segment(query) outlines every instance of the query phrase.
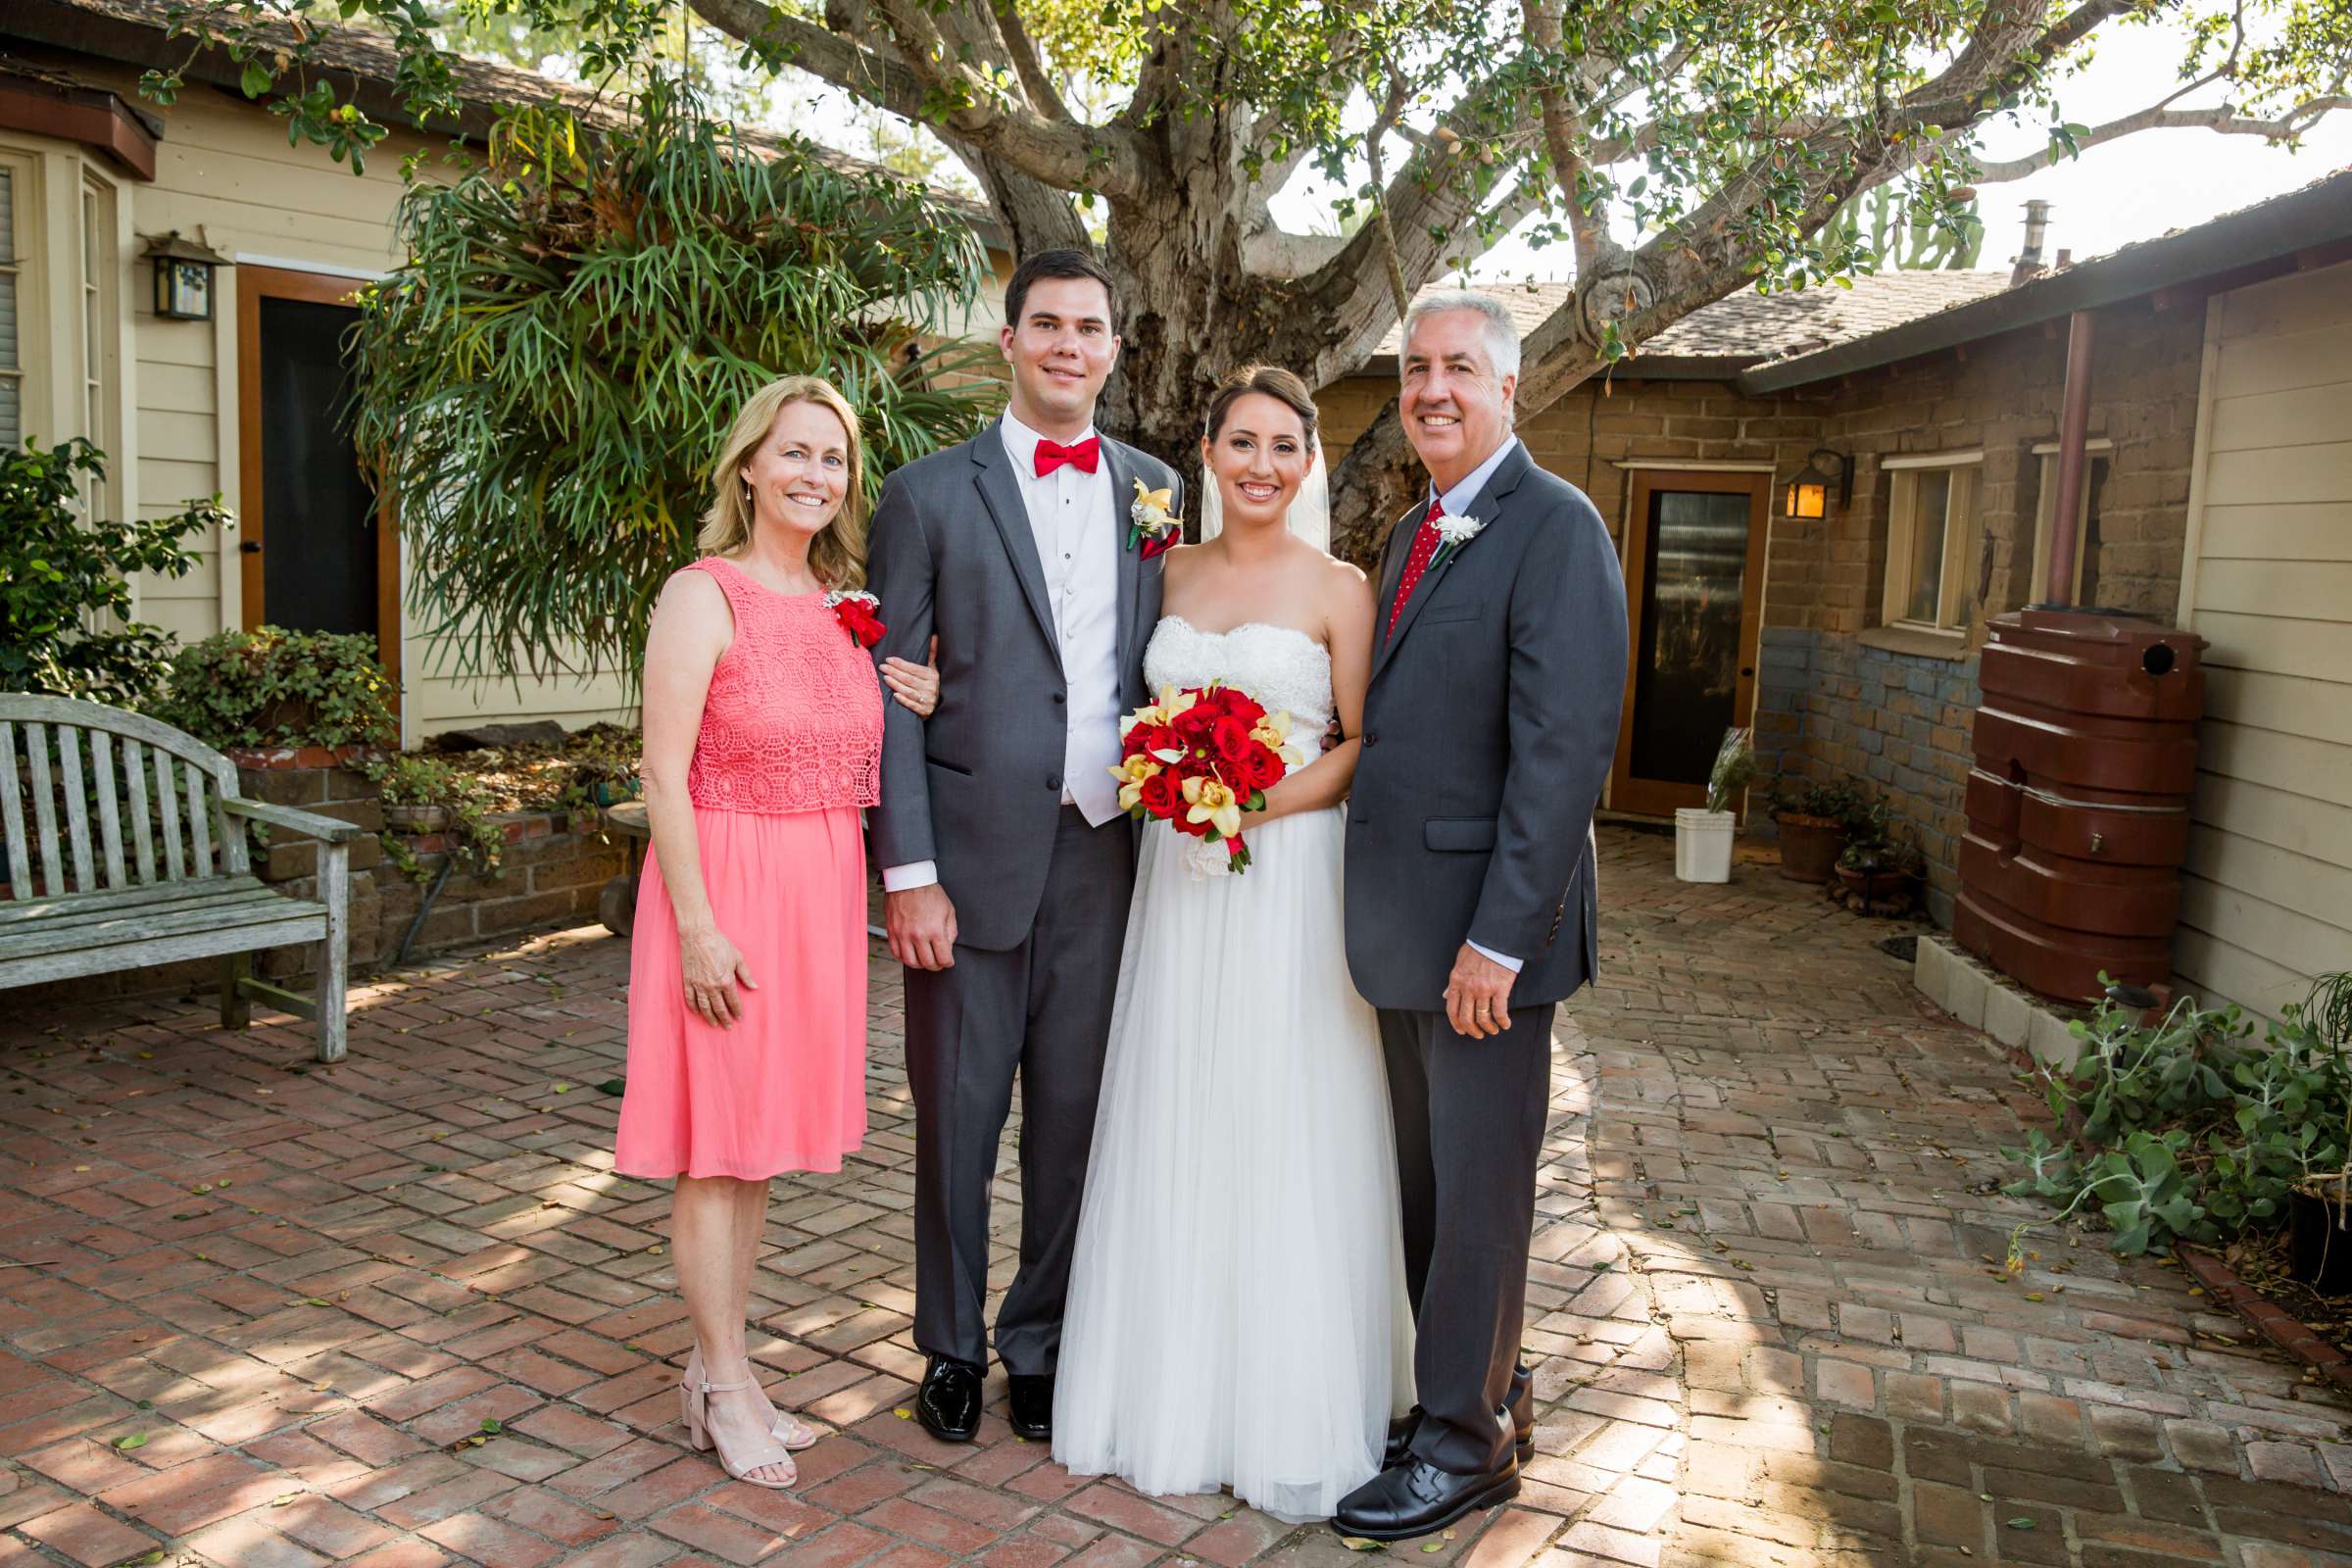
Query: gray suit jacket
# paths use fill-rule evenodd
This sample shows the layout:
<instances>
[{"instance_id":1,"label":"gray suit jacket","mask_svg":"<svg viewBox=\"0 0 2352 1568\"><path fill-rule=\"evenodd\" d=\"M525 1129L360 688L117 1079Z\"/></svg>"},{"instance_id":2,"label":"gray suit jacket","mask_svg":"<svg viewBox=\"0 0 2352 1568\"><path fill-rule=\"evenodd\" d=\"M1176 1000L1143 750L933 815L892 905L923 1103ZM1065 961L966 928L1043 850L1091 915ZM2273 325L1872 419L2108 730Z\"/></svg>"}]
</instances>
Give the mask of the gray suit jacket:
<instances>
[{"instance_id":1,"label":"gray suit jacket","mask_svg":"<svg viewBox=\"0 0 2352 1568\"><path fill-rule=\"evenodd\" d=\"M1581 491L1538 467L1523 445L1500 464L1467 515L1487 521L1484 530L1424 575L1390 638L1377 637L1346 833L1346 940L1355 986L1376 1007L1441 1010L1446 978L1465 939L1524 961L1510 997L1514 1007L1562 1000L1595 973L1596 904L1592 820L1613 760L1627 673L1629 619L1619 563L1601 517ZM1381 570L1378 615L1384 625L1424 510L1419 505L1393 528Z\"/></svg>"},{"instance_id":2,"label":"gray suit jacket","mask_svg":"<svg viewBox=\"0 0 2352 1568\"><path fill-rule=\"evenodd\" d=\"M1067 729L1066 692L1042 561L1000 427L993 423L972 439L899 468L886 481L870 529L868 579L888 631L874 654L922 662L931 636L939 636L940 701L928 721L887 701L880 804L869 815L874 860L883 867L933 859L957 913L958 943L982 951L1007 951L1026 939L1041 902L1059 808ZM1125 708L1144 702L1143 652L1159 614L1163 556L1147 563L1124 545L1134 479L1176 489L1176 510L1182 510L1181 482L1163 464L1137 449L1103 438L1117 529L1117 643Z\"/></svg>"}]
</instances>

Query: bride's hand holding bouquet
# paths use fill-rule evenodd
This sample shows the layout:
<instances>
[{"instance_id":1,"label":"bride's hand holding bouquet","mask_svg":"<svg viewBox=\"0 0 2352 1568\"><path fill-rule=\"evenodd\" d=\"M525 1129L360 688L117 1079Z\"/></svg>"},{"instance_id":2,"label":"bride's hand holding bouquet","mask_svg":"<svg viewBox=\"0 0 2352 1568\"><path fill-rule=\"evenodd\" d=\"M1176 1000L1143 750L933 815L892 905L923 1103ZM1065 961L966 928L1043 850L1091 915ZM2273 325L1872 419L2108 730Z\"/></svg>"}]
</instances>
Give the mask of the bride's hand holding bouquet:
<instances>
[{"instance_id":1,"label":"bride's hand holding bouquet","mask_svg":"<svg viewBox=\"0 0 2352 1568\"><path fill-rule=\"evenodd\" d=\"M1187 855L1196 874L1246 870L1251 857L1243 837L1244 817L1266 812L1266 794L1302 757L1292 743L1289 713L1269 710L1242 690L1213 682L1203 687L1163 689L1158 701L1122 717L1122 760L1109 770L1120 781L1120 805L1138 819L1158 819L1198 841L1200 853Z\"/></svg>"}]
</instances>

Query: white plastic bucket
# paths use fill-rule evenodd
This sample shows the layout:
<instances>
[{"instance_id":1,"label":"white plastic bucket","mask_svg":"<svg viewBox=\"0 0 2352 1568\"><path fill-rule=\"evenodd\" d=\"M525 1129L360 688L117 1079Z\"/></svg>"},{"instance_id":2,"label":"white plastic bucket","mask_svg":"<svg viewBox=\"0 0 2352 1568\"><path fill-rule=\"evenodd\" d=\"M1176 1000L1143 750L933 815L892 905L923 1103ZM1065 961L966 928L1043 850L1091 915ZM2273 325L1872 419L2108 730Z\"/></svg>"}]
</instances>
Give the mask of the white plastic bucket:
<instances>
[{"instance_id":1,"label":"white plastic bucket","mask_svg":"<svg viewBox=\"0 0 2352 1568\"><path fill-rule=\"evenodd\" d=\"M1675 810L1677 880L1695 883L1727 883L1730 877L1737 817L1732 811L1712 811L1688 808Z\"/></svg>"}]
</instances>

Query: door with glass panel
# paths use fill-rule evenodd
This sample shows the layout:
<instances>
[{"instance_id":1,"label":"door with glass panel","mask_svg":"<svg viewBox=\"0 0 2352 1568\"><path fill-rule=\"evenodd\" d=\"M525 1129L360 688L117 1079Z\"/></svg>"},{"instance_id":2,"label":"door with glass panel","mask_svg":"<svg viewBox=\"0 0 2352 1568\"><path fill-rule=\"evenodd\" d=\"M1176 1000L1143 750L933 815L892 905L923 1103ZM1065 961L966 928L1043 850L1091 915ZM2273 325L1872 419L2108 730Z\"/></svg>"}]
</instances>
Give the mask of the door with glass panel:
<instances>
[{"instance_id":1,"label":"door with glass panel","mask_svg":"<svg viewBox=\"0 0 2352 1568\"><path fill-rule=\"evenodd\" d=\"M241 552L243 619L248 629L267 623L303 631L354 633L375 638L380 662L396 675L400 667L399 543L394 520L362 468L351 431L352 371L347 336L358 316L352 279L247 264L237 268L242 475Z\"/></svg>"},{"instance_id":2,"label":"door with glass panel","mask_svg":"<svg viewBox=\"0 0 2352 1568\"><path fill-rule=\"evenodd\" d=\"M1768 473L1633 469L1624 562L1632 647L1625 706L1607 804L1617 810L1657 815L1703 804L1708 773L1727 728L1752 723L1770 477Z\"/></svg>"}]
</instances>

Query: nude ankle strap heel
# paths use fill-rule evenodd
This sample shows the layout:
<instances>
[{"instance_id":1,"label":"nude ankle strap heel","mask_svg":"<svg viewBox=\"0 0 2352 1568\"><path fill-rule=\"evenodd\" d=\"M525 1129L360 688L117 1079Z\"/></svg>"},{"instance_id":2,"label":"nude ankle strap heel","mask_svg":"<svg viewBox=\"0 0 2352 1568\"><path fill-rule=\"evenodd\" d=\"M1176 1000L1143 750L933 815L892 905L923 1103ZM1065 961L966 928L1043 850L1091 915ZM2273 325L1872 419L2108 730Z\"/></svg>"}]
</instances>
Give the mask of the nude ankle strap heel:
<instances>
[{"instance_id":1,"label":"nude ankle strap heel","mask_svg":"<svg viewBox=\"0 0 2352 1568\"><path fill-rule=\"evenodd\" d=\"M787 1490L798 1483L797 1467L790 1452L775 1441L753 1445L753 1452L739 1457L729 1453L710 1431L709 1419L709 1396L734 1392L756 1388L756 1379L716 1384L704 1379L692 1378L681 1380L682 1417L690 1445L697 1451L715 1450L722 1469L733 1479L769 1490ZM781 1464L789 1473L785 1480L761 1480L750 1472Z\"/></svg>"}]
</instances>

